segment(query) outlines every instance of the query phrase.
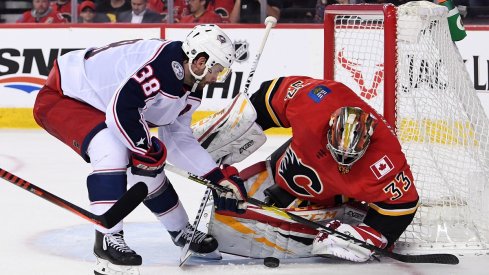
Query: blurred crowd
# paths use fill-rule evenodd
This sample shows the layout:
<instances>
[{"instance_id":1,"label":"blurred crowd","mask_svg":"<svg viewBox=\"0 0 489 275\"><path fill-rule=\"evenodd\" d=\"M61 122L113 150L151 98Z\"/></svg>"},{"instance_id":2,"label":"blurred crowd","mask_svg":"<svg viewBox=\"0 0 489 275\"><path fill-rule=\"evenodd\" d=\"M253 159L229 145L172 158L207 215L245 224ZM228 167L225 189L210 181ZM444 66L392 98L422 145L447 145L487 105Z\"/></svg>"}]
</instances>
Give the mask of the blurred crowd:
<instances>
[{"instance_id":1,"label":"blurred crowd","mask_svg":"<svg viewBox=\"0 0 489 275\"><path fill-rule=\"evenodd\" d=\"M411 0L172 0L95 0L91 1L71 0L9 0L0 2L0 22L7 23L64 23L68 22L85 23L260 23L265 16L274 16L282 23L322 23L324 10L327 5L334 4L389 3L401 5ZM465 22L472 20L477 24L489 24L489 0L451 0L458 9ZM432 0L436 3L443 0ZM75 21L71 16L76 16ZM261 3L267 3L263 7ZM71 10L75 7L76 11Z\"/></svg>"}]
</instances>

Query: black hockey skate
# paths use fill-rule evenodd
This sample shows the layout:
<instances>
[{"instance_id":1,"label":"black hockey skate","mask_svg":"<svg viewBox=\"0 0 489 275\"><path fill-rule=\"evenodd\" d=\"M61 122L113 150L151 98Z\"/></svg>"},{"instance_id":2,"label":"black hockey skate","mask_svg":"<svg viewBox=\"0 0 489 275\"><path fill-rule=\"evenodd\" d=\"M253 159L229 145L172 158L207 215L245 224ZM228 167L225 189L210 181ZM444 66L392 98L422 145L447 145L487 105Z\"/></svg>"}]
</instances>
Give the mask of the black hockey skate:
<instances>
[{"instance_id":1,"label":"black hockey skate","mask_svg":"<svg viewBox=\"0 0 489 275\"><path fill-rule=\"evenodd\" d=\"M192 242L189 247L192 252L199 254L208 254L213 252L217 250L218 246L218 242L214 237L196 229L195 233L194 238ZM175 245L182 247L186 244L187 239L189 239L194 229L190 223L187 223L186 227L179 231L169 231L169 235L170 234Z\"/></svg>"},{"instance_id":2,"label":"black hockey skate","mask_svg":"<svg viewBox=\"0 0 489 275\"><path fill-rule=\"evenodd\" d=\"M142 257L128 247L124 240L123 230L116 233L110 233L106 234L96 231L94 250L94 253L97 259L96 265L94 273L98 275L108 275L117 274L132 275L139 274L138 266L142 264Z\"/></svg>"}]
</instances>

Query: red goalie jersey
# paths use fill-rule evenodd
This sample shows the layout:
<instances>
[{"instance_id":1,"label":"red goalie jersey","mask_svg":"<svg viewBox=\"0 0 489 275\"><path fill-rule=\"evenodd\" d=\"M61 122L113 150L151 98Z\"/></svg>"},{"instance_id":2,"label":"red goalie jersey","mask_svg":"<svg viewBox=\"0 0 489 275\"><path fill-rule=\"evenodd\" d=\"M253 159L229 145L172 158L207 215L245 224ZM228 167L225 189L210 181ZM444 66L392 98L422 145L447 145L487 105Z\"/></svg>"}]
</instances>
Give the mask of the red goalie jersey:
<instances>
[{"instance_id":1,"label":"red goalie jersey","mask_svg":"<svg viewBox=\"0 0 489 275\"><path fill-rule=\"evenodd\" d=\"M329 206L337 194L369 203L370 207L381 215L395 216L410 215L416 211L418 198L411 171L398 140L383 118L377 112L346 86L335 81L321 80L298 76L284 77L263 83L258 91L250 98L258 113L257 122L264 128L277 127L292 128L293 135L291 144L277 160L274 169L275 182L291 194L302 199ZM371 142L364 155L351 166L351 170L346 175L339 172L338 165L327 147L327 134L332 113L344 106L360 107L363 111L369 113L379 121L371 138Z\"/></svg>"}]
</instances>

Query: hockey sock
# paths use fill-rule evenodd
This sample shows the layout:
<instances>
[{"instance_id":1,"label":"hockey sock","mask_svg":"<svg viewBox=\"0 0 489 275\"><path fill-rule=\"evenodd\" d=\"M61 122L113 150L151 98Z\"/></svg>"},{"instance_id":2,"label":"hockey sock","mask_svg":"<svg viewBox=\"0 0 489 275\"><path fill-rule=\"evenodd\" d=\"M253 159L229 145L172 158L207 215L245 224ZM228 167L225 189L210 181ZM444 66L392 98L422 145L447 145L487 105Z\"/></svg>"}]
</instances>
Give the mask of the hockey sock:
<instances>
[{"instance_id":1,"label":"hockey sock","mask_svg":"<svg viewBox=\"0 0 489 275\"><path fill-rule=\"evenodd\" d=\"M91 204L91 211L96 214L103 214L127 191L127 183L125 171L118 171L116 172L106 172L100 173L94 172L87 177L87 185L89 197ZM106 229L100 226L96 226L96 230L103 233L110 233L122 230L122 221L111 229Z\"/></svg>"}]
</instances>

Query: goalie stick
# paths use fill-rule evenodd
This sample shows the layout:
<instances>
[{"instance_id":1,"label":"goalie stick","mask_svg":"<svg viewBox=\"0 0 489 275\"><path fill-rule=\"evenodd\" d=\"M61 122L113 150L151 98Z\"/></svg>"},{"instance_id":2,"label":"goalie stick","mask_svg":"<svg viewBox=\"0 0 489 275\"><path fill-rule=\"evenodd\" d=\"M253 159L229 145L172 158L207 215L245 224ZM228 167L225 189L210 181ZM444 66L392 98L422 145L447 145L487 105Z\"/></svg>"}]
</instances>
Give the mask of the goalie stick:
<instances>
[{"instance_id":1,"label":"goalie stick","mask_svg":"<svg viewBox=\"0 0 489 275\"><path fill-rule=\"evenodd\" d=\"M453 254L426 254L414 255L400 254L384 249L378 247L357 239L353 237L337 231L318 223L304 218L274 206L270 206L261 201L251 197L249 197L248 202L268 211L271 211L283 217L305 225L314 229L321 229L333 235L343 239L348 240L355 244L376 252L381 255L403 262L410 263L427 263L448 264L452 264L454 265L459 263L459 259ZM221 191L228 192L227 188L220 186L214 185L208 180L167 164L166 169L176 174L186 177L186 178L211 188Z\"/></svg>"},{"instance_id":2,"label":"goalie stick","mask_svg":"<svg viewBox=\"0 0 489 275\"><path fill-rule=\"evenodd\" d=\"M256 55L244 87L243 94L247 97L249 97L248 91L255 72L260 58L269 35L270 30L275 26L277 22L276 18L272 16L268 16L265 20L264 24L266 25L265 34L263 38L259 49ZM193 253L189 249L190 244L193 240L196 230L204 211L203 211L209 199L211 193L208 187L206 191L203 198L199 209L194 222L194 227L192 232L184 247L182 248L180 260L180 266L181 268L190 257ZM218 163L221 161L219 159Z\"/></svg>"},{"instance_id":3,"label":"goalie stick","mask_svg":"<svg viewBox=\"0 0 489 275\"><path fill-rule=\"evenodd\" d=\"M262 42L258 51L247 79L245 83L243 92L248 98L249 96L248 91L255 72L262 53L268 37L270 30L277 24L277 20L276 18L272 16L268 16L265 20L266 29L265 30L265 34L262 40Z\"/></svg>"},{"instance_id":4,"label":"goalie stick","mask_svg":"<svg viewBox=\"0 0 489 275\"><path fill-rule=\"evenodd\" d=\"M0 169L0 178L1 178L22 188L38 196L87 220L92 223L102 226L108 229L113 227L130 213L146 198L148 191L146 184L139 182L130 188L111 208L101 215L96 215L45 190L11 173L1 168Z\"/></svg>"}]
</instances>

